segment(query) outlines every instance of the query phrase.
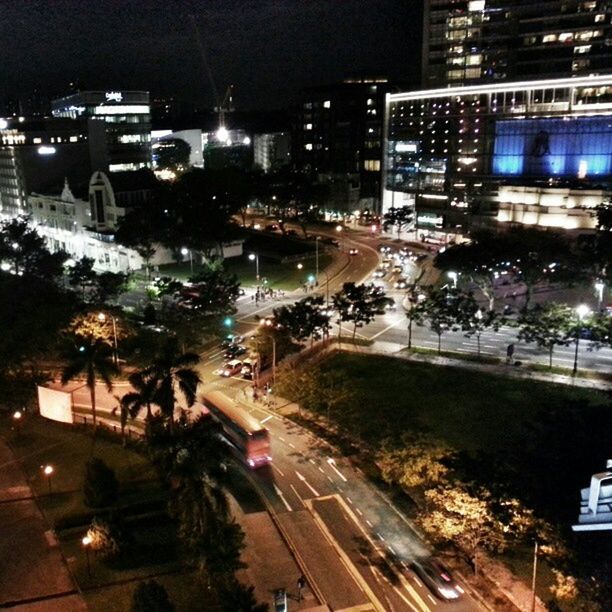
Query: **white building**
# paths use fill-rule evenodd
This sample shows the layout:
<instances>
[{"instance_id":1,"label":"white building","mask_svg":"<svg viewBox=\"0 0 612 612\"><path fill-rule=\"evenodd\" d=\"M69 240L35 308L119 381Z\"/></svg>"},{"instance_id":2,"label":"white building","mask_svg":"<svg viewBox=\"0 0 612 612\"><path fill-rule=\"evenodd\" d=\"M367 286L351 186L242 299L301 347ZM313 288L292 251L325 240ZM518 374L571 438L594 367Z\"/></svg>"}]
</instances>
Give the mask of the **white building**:
<instances>
[{"instance_id":1,"label":"white building","mask_svg":"<svg viewBox=\"0 0 612 612\"><path fill-rule=\"evenodd\" d=\"M254 164L262 169L266 173L280 166L287 165L290 161L290 153L291 147L290 134L287 132L276 132L272 133L255 134L253 140L253 146Z\"/></svg>"}]
</instances>

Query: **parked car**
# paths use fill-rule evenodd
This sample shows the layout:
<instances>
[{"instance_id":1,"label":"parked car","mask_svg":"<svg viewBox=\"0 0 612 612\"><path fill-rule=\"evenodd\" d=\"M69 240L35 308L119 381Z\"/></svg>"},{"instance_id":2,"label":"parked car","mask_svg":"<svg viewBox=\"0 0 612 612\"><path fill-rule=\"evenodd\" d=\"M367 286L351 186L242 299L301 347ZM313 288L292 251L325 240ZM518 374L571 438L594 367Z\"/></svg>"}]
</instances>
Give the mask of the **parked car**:
<instances>
[{"instance_id":1,"label":"parked car","mask_svg":"<svg viewBox=\"0 0 612 612\"><path fill-rule=\"evenodd\" d=\"M385 269L379 268L375 270L375 271L373 274L374 278L383 278L385 275L387 271Z\"/></svg>"},{"instance_id":2,"label":"parked car","mask_svg":"<svg viewBox=\"0 0 612 612\"><path fill-rule=\"evenodd\" d=\"M228 334L221 344L221 347L226 349L233 345L237 345L242 343L244 341L244 337L240 335Z\"/></svg>"},{"instance_id":3,"label":"parked car","mask_svg":"<svg viewBox=\"0 0 612 612\"><path fill-rule=\"evenodd\" d=\"M446 601L453 601L459 599L464 591L454 578L449 570L437 559L432 557L427 559L420 559L412 563L412 569L421 579L425 584L437 597Z\"/></svg>"},{"instance_id":4,"label":"parked car","mask_svg":"<svg viewBox=\"0 0 612 612\"><path fill-rule=\"evenodd\" d=\"M241 371L242 365L242 360L234 359L229 361L221 368L220 372L221 376L226 377L231 377L237 374Z\"/></svg>"},{"instance_id":5,"label":"parked car","mask_svg":"<svg viewBox=\"0 0 612 612\"><path fill-rule=\"evenodd\" d=\"M256 365L256 360L251 358L246 358L242 363L241 374L243 378L248 380L252 380L254 372Z\"/></svg>"},{"instance_id":6,"label":"parked car","mask_svg":"<svg viewBox=\"0 0 612 612\"><path fill-rule=\"evenodd\" d=\"M287 612L288 608L287 599L287 594L285 589L277 589L274 594L274 612Z\"/></svg>"},{"instance_id":7,"label":"parked car","mask_svg":"<svg viewBox=\"0 0 612 612\"><path fill-rule=\"evenodd\" d=\"M232 359L240 356L246 353L246 349L243 345L237 344L231 344L226 350L224 356L228 359Z\"/></svg>"},{"instance_id":8,"label":"parked car","mask_svg":"<svg viewBox=\"0 0 612 612\"><path fill-rule=\"evenodd\" d=\"M359 252L360 251L356 248L350 248L349 251L349 255L354 256L358 254Z\"/></svg>"},{"instance_id":9,"label":"parked car","mask_svg":"<svg viewBox=\"0 0 612 612\"><path fill-rule=\"evenodd\" d=\"M394 284L394 288L397 289L404 289L408 287L408 282L406 278L401 277L399 278L398 278Z\"/></svg>"}]
</instances>

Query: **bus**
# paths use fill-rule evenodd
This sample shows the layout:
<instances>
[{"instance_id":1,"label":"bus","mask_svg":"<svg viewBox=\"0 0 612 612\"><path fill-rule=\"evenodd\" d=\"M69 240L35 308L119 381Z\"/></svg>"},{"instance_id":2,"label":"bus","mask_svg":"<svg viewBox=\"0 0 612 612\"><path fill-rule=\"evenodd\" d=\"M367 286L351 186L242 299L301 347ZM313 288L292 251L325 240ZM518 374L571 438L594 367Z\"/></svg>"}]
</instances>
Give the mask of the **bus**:
<instances>
[{"instance_id":1,"label":"bus","mask_svg":"<svg viewBox=\"0 0 612 612\"><path fill-rule=\"evenodd\" d=\"M236 402L221 392L215 390L203 396L202 401L211 414L221 425L226 439L230 443L236 454L252 468L258 468L271 462L269 432L265 427Z\"/></svg>"}]
</instances>

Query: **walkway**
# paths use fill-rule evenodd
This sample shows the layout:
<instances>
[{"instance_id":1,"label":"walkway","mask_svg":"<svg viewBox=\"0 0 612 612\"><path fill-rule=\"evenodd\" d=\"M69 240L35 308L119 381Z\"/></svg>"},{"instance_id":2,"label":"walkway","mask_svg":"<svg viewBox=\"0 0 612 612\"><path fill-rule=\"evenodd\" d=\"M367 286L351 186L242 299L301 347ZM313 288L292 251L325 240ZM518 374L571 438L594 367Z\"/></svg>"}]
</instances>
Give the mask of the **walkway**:
<instances>
[{"instance_id":1,"label":"walkway","mask_svg":"<svg viewBox=\"0 0 612 612\"><path fill-rule=\"evenodd\" d=\"M0 533L0 608L8 608L25 612L53 612L60 609L64 612L81 612L87 609L84 601L80 595L69 572L54 535L47 525L34 497L23 472L6 442L0 441Z\"/></svg>"}]
</instances>

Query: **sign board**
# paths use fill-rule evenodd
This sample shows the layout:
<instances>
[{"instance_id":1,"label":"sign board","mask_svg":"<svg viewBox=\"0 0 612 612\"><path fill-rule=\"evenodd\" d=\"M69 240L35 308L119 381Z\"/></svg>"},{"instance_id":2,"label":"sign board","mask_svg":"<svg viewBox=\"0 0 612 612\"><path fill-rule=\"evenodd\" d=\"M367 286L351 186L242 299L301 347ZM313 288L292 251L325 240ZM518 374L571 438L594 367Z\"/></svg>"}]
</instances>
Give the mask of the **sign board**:
<instances>
[{"instance_id":1,"label":"sign board","mask_svg":"<svg viewBox=\"0 0 612 612\"><path fill-rule=\"evenodd\" d=\"M121 92L111 91L105 93L105 97L106 101L115 102L120 102L123 100L123 96Z\"/></svg>"}]
</instances>

